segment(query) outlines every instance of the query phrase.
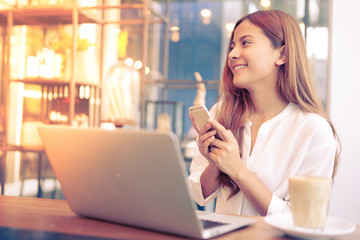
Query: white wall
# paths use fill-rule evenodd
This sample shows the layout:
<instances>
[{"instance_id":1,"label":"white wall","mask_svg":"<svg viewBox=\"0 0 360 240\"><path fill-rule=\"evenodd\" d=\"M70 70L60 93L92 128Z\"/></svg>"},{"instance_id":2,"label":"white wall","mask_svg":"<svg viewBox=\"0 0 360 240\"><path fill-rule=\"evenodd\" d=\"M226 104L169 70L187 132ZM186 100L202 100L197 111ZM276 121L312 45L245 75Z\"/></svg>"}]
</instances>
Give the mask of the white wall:
<instances>
[{"instance_id":1,"label":"white wall","mask_svg":"<svg viewBox=\"0 0 360 240\"><path fill-rule=\"evenodd\" d=\"M342 150L340 166L335 181L332 200L330 206L330 215L348 219L360 225L360 118L360 16L359 12L360 6L360 1L356 0L333 0L332 13L331 61L330 76L330 115L336 127L342 143Z\"/></svg>"}]
</instances>

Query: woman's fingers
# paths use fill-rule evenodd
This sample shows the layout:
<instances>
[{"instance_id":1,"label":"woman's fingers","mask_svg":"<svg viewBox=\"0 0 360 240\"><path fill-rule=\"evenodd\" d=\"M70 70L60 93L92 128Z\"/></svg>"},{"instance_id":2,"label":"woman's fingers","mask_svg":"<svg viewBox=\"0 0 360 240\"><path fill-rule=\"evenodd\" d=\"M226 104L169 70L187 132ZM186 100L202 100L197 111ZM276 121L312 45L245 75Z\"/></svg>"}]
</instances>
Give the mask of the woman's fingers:
<instances>
[{"instance_id":1,"label":"woman's fingers","mask_svg":"<svg viewBox=\"0 0 360 240\"><path fill-rule=\"evenodd\" d=\"M201 129L200 130L194 119L192 115L189 112L189 117L195 130L198 132L199 136L204 134L210 130L211 128L211 124L209 123L205 124L205 126Z\"/></svg>"},{"instance_id":2,"label":"woman's fingers","mask_svg":"<svg viewBox=\"0 0 360 240\"><path fill-rule=\"evenodd\" d=\"M216 130L217 134L215 135L219 136L217 137L224 141L228 140L227 132L228 130L226 128L216 121L212 119L210 120L209 121L210 125L211 123L211 128L215 130Z\"/></svg>"}]
</instances>

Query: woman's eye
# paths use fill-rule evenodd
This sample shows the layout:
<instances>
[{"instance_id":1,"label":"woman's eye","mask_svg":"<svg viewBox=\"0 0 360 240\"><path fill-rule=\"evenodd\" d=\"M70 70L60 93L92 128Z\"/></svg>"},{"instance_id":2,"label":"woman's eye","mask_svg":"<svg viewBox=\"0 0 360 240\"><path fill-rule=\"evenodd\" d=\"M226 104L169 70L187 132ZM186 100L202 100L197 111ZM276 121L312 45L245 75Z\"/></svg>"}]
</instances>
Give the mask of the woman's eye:
<instances>
[{"instance_id":1,"label":"woman's eye","mask_svg":"<svg viewBox=\"0 0 360 240\"><path fill-rule=\"evenodd\" d=\"M248 45L249 44L251 43L248 41L243 41L242 44L244 46Z\"/></svg>"}]
</instances>

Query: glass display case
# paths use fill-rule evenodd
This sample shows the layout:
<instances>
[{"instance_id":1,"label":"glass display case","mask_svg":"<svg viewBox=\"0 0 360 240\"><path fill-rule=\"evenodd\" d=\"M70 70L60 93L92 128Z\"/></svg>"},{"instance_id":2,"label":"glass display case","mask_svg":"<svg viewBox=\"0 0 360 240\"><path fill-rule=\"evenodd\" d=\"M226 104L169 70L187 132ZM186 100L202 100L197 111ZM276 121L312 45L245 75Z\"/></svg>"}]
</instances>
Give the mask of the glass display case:
<instances>
[{"instance_id":1,"label":"glass display case","mask_svg":"<svg viewBox=\"0 0 360 240\"><path fill-rule=\"evenodd\" d=\"M101 14L94 14L94 10L78 8L74 3L49 4L42 5L32 0L29 4L23 2L7 9L0 10L4 32L2 40L2 92L1 96L2 154L1 174L2 194L4 190L5 175L12 180L18 178L17 169L24 153L31 152L39 155L39 165L41 164L42 144L37 132L37 126L44 124L95 125L99 123L101 82L100 70L96 61L100 55L101 47L88 39L79 37L81 28L92 25L94 29L101 29ZM91 79L85 75L88 71L80 68L83 66L91 66ZM84 70L80 75L78 69ZM86 63L80 61L86 59Z\"/></svg>"},{"instance_id":2,"label":"glass display case","mask_svg":"<svg viewBox=\"0 0 360 240\"><path fill-rule=\"evenodd\" d=\"M0 173L1 191L3 195L5 181L16 181L20 170L23 152L39 154L38 169L41 169L41 156L44 152L36 128L42 124L64 124L79 127L99 126L101 122L109 120L109 96L103 87L108 81L107 75L111 67L119 61L130 59L134 60L129 65L139 76L138 112L141 113L144 106L144 75L153 68L148 58L159 58L159 37L151 34L156 24L164 25L167 21L156 9L156 2L115 0L111 1L59 1L45 1L23 0L0 8L1 32L0 46L1 58L0 70L1 74L0 122L1 160ZM38 172L39 184L42 172ZM141 125L141 116L136 124ZM164 11L164 4L158 10ZM163 54L167 51L161 50Z\"/></svg>"}]
</instances>

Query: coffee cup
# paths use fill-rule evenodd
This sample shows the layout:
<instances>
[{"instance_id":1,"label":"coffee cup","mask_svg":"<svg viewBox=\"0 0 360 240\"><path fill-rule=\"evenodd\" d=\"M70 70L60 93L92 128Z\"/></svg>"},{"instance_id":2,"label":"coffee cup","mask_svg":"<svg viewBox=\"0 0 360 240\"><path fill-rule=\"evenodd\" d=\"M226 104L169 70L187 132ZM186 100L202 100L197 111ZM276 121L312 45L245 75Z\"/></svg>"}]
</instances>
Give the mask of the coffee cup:
<instances>
[{"instance_id":1,"label":"coffee cup","mask_svg":"<svg viewBox=\"0 0 360 240\"><path fill-rule=\"evenodd\" d=\"M295 226L300 227L315 229L323 229L328 214L329 202L331 194L332 184L332 178L309 176L295 176L289 178L289 190L291 209L293 221Z\"/></svg>"}]
</instances>

